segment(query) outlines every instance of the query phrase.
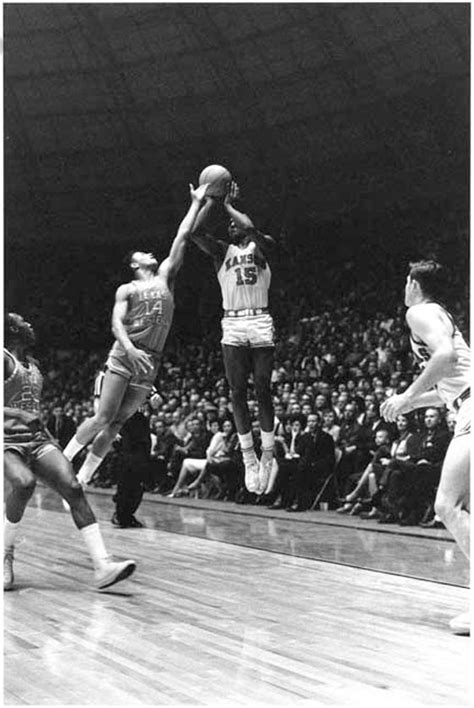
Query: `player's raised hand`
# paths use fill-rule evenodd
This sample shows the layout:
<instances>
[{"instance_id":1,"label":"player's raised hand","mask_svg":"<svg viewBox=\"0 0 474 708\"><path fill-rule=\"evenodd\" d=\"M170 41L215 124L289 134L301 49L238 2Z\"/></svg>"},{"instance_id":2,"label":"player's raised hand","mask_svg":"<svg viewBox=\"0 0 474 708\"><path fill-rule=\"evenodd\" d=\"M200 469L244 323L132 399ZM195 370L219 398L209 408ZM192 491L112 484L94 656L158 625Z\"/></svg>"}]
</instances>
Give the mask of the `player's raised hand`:
<instances>
[{"instance_id":1,"label":"player's raised hand","mask_svg":"<svg viewBox=\"0 0 474 708\"><path fill-rule=\"evenodd\" d=\"M206 193L210 183L206 183L201 185L195 189L193 185L189 184L191 200L200 203L205 199Z\"/></svg>"},{"instance_id":2,"label":"player's raised hand","mask_svg":"<svg viewBox=\"0 0 474 708\"><path fill-rule=\"evenodd\" d=\"M227 193L223 202L227 205L233 205L240 197L240 190L236 182L232 181L229 185Z\"/></svg>"}]
</instances>

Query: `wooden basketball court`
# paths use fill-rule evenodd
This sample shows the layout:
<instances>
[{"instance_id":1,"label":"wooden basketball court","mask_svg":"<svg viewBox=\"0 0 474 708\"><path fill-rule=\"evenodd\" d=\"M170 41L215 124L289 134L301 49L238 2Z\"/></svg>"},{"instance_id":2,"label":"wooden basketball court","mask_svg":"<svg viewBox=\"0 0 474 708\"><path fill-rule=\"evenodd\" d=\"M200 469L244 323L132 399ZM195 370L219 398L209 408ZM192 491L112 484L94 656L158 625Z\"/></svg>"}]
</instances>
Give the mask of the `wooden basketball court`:
<instances>
[{"instance_id":1,"label":"wooden basketball court","mask_svg":"<svg viewBox=\"0 0 474 708\"><path fill-rule=\"evenodd\" d=\"M272 703L288 706L302 704L356 705L379 700L385 705L418 704L469 705L470 639L451 635L446 624L452 616L466 610L469 598L467 569L457 549L445 533L402 532L340 519L333 512L310 512L297 516L220 502L212 504L147 497L138 514L148 528L120 530L111 526L112 503L109 493L90 493L91 503L100 520L108 547L117 557L137 559L136 575L102 594L91 589L92 570L78 533L54 493L40 487L26 513L15 565L17 589L4 595L4 704L9 705L242 705Z\"/></svg>"}]
</instances>

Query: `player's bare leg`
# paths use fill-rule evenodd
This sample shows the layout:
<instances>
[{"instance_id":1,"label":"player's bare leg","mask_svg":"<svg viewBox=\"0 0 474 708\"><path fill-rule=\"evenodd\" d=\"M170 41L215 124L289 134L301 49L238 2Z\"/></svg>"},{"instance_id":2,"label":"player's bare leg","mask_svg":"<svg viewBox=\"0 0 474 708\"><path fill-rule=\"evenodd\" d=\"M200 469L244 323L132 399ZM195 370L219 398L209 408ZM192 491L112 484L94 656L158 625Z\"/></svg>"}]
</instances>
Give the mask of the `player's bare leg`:
<instances>
[{"instance_id":1,"label":"player's bare leg","mask_svg":"<svg viewBox=\"0 0 474 708\"><path fill-rule=\"evenodd\" d=\"M68 503L74 523L80 531L94 566L94 576L95 586L99 589L104 589L130 576L134 571L136 566L134 561L130 560L116 562L111 559L105 547L100 530L93 512L84 494L82 486L75 477L71 464L59 449L52 449L35 461L35 473L60 494Z\"/></svg>"},{"instance_id":2,"label":"player's bare leg","mask_svg":"<svg viewBox=\"0 0 474 708\"><path fill-rule=\"evenodd\" d=\"M465 434L454 437L449 446L445 457L435 503L435 512L455 539L464 555L469 561L470 555L470 435ZM450 624L452 631L458 634L470 634L470 615L468 611L453 619Z\"/></svg>"},{"instance_id":3,"label":"player's bare leg","mask_svg":"<svg viewBox=\"0 0 474 708\"><path fill-rule=\"evenodd\" d=\"M15 543L24 511L35 489L36 481L33 474L19 454L8 449L4 455L5 495L4 549L4 591L13 590L14 583L13 560Z\"/></svg>"},{"instance_id":4,"label":"player's bare leg","mask_svg":"<svg viewBox=\"0 0 474 708\"><path fill-rule=\"evenodd\" d=\"M259 481L257 493L264 494L269 485L273 465L274 453L274 412L271 391L271 379L274 357L274 347L259 347L251 349L252 357L255 389L259 412L259 420L261 429L262 451L259 469Z\"/></svg>"},{"instance_id":5,"label":"player's bare leg","mask_svg":"<svg viewBox=\"0 0 474 708\"><path fill-rule=\"evenodd\" d=\"M255 452L251 430L251 424L247 401L247 388L249 375L252 369L252 363L250 349L246 347L239 347L223 344L222 349L227 379L229 384L234 420L240 444L245 468L245 485L249 492L256 493L259 487L259 462Z\"/></svg>"},{"instance_id":6,"label":"player's bare leg","mask_svg":"<svg viewBox=\"0 0 474 708\"><path fill-rule=\"evenodd\" d=\"M87 419L81 424L73 437L64 449L64 454L71 462L80 450L91 442L105 426L114 421L121 406L123 398L128 387L128 383L127 379L114 372L109 370L105 373L97 412L91 417Z\"/></svg>"},{"instance_id":7,"label":"player's bare leg","mask_svg":"<svg viewBox=\"0 0 474 708\"><path fill-rule=\"evenodd\" d=\"M121 404L112 421L108 422L99 432L94 439L91 449L79 471L77 477L78 481L83 485L88 484L94 474L111 448L114 440L124 424L138 409L144 402L149 392L148 388L128 386L122 398Z\"/></svg>"}]
</instances>

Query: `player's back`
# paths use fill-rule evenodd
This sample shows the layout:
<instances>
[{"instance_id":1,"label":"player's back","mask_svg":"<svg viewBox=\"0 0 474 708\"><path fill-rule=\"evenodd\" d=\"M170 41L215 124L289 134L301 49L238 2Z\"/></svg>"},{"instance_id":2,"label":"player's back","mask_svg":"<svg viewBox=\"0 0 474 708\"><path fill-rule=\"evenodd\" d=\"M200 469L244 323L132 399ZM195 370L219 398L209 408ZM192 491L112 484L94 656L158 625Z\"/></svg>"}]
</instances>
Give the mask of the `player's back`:
<instances>
[{"instance_id":1,"label":"player's back","mask_svg":"<svg viewBox=\"0 0 474 708\"><path fill-rule=\"evenodd\" d=\"M437 303L422 303L414 306L423 317L427 319L441 317L448 327L452 329L452 337L453 345L456 355L456 361L452 371L441 378L435 387L444 402L450 407L455 398L470 386L471 372L471 352L463 336L450 313L444 307ZM413 332L410 332L410 340L412 349L416 357L423 367L434 353L430 347Z\"/></svg>"},{"instance_id":2,"label":"player's back","mask_svg":"<svg viewBox=\"0 0 474 708\"><path fill-rule=\"evenodd\" d=\"M228 246L224 259L217 273L218 280L222 291L223 310L239 310L251 308L266 308L268 304L268 292L271 280L271 271L269 265L258 252L255 241L251 241L244 247L240 247L234 244Z\"/></svg>"},{"instance_id":3,"label":"player's back","mask_svg":"<svg viewBox=\"0 0 474 708\"><path fill-rule=\"evenodd\" d=\"M128 299L128 309L124 322L128 335L134 345L155 353L159 353L163 350L172 321L174 310L174 297L164 278L158 275L151 279L143 281L131 281L130 286L130 293Z\"/></svg>"}]
</instances>

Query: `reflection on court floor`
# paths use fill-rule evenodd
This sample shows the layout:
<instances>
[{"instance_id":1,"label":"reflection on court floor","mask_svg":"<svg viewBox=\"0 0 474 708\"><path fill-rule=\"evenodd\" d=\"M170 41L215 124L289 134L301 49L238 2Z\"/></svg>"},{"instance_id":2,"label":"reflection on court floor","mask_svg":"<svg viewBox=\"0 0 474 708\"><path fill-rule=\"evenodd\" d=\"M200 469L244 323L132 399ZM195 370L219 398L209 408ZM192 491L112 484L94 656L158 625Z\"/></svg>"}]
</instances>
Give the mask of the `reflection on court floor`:
<instances>
[{"instance_id":1,"label":"reflection on court floor","mask_svg":"<svg viewBox=\"0 0 474 708\"><path fill-rule=\"evenodd\" d=\"M451 617L467 608L468 589L457 586L339 564L349 562L349 546L341 534L352 534L359 566L364 555L371 559L388 547L385 563L397 553L408 555L407 546L414 538L372 533L279 520L220 513L146 501L141 513L149 528L119 531L108 523L112 505L108 495L91 495L91 502L102 523L105 540L116 555L137 559L137 574L110 593L99 594L90 588L92 573L78 533L56 499L40 490L35 506L28 507L16 559L17 590L5 595L5 704L86 704L221 705L275 702L289 706L307 700L335 705L380 700L385 705L413 702L468 705L468 639L451 635L446 626ZM302 534L308 541L326 561L300 556ZM420 543L433 543L440 560L455 545L430 539L414 539ZM264 537L269 550L249 546L252 537L262 546Z\"/></svg>"}]
</instances>

